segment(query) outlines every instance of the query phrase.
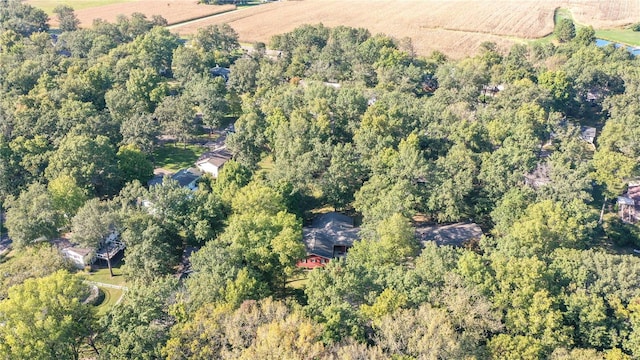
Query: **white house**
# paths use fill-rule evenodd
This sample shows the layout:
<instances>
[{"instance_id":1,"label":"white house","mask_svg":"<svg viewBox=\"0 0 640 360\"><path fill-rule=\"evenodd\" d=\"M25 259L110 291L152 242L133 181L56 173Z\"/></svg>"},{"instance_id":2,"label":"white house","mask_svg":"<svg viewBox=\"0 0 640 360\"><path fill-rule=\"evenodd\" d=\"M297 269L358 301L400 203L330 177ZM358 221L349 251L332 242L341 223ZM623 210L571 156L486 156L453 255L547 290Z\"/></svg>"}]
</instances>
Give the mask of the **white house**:
<instances>
[{"instance_id":1,"label":"white house","mask_svg":"<svg viewBox=\"0 0 640 360\"><path fill-rule=\"evenodd\" d=\"M227 147L223 147L207 153L202 156L196 163L196 166L201 172L211 174L215 178L217 178L220 170L226 162L232 158L232 154L225 148Z\"/></svg>"},{"instance_id":2,"label":"white house","mask_svg":"<svg viewBox=\"0 0 640 360\"><path fill-rule=\"evenodd\" d=\"M62 250L62 254L77 268L82 269L92 264L95 260L95 254L93 250L85 248L72 247L68 247Z\"/></svg>"}]
</instances>

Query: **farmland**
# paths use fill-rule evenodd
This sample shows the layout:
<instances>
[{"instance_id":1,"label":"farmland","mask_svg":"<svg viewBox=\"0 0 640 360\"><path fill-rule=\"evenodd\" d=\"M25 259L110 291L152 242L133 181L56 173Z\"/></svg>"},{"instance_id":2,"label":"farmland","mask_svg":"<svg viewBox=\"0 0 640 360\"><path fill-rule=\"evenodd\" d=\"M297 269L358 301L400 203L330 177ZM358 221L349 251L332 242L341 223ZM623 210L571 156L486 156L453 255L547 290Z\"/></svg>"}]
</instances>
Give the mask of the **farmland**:
<instances>
[{"instance_id":1,"label":"farmland","mask_svg":"<svg viewBox=\"0 0 640 360\"><path fill-rule=\"evenodd\" d=\"M273 35L286 32L306 23L316 24L320 22L329 27L341 25L367 28L373 33L384 33L399 38L411 38L416 53L427 55L436 49L456 59L474 53L483 41L492 41L505 49L513 44L543 37L552 33L554 26L554 13L557 8L566 8L578 22L604 28L619 26L636 21L640 14L640 7L637 2L623 0L601 1L590 0L579 3L563 1L504 1L498 2L486 0L475 1L411 0L404 1L366 0L341 1L333 0L307 0L303 1L282 1L232 12L172 29L183 35L194 34L199 27L215 24L228 23L237 31L244 42L268 41Z\"/></svg>"},{"instance_id":2,"label":"farmland","mask_svg":"<svg viewBox=\"0 0 640 360\"><path fill-rule=\"evenodd\" d=\"M94 19L99 18L111 22L115 22L119 14L128 16L136 12L145 14L149 19L154 15L159 15L166 19L169 24L178 23L232 10L236 9L235 5L223 5L219 6L198 4L196 0L146 0L128 1L124 2L121 0L96 0L92 2L95 6L87 6L85 1L76 0L65 2L76 9L75 13L80 21L80 27L90 27ZM55 2L43 0L30 0L26 2L39 6L46 10L52 10ZM57 20L55 16L51 16L50 24L53 28L57 26Z\"/></svg>"},{"instance_id":3,"label":"farmland","mask_svg":"<svg viewBox=\"0 0 640 360\"><path fill-rule=\"evenodd\" d=\"M195 0L69 0L65 3L74 7L83 27L88 27L96 17L114 22L119 14L129 15L136 11L148 16L159 15L167 19L170 24L177 24L170 29L184 36L191 36L199 28L214 24L229 23L238 33L241 41L249 43L258 41L267 43L272 36L290 31L301 25L322 23L330 27L341 25L356 27L366 27L373 34L384 33L397 38L411 38L414 51L426 56L436 49L454 58L460 58L476 52L482 42L492 41L502 48L507 48L511 45L545 37L554 31L554 12L560 8L580 25L591 25L600 30L618 32L620 27L635 22L640 16L640 2L628 0L587 0L579 2L564 0L535 1L443 0L354 0L347 1L327 0L280 1L236 10L235 5L211 6L198 4ZM29 0L27 1L50 12L56 2L51 0ZM55 18L50 23L55 27ZM201 19L193 22L188 20Z\"/></svg>"}]
</instances>

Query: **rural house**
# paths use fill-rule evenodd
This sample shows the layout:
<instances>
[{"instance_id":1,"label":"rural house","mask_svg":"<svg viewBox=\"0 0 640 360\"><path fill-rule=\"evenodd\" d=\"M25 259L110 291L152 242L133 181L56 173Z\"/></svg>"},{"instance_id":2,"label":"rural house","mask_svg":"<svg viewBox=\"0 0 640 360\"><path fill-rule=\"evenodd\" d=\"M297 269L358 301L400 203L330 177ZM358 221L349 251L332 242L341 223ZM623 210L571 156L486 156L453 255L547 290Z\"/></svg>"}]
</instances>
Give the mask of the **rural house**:
<instances>
[{"instance_id":1,"label":"rural house","mask_svg":"<svg viewBox=\"0 0 640 360\"><path fill-rule=\"evenodd\" d=\"M594 143L596 136L597 131L596 128L592 127L582 126L581 128L581 132L580 136L583 140L592 145L594 145Z\"/></svg>"},{"instance_id":2,"label":"rural house","mask_svg":"<svg viewBox=\"0 0 640 360\"><path fill-rule=\"evenodd\" d=\"M630 223L635 223L639 220L640 210L640 181L635 181L628 184L627 192L623 195L618 197L617 200L618 209L620 218L624 221Z\"/></svg>"},{"instance_id":3,"label":"rural house","mask_svg":"<svg viewBox=\"0 0 640 360\"><path fill-rule=\"evenodd\" d=\"M182 169L177 172L170 177L178 183L181 187L186 187L193 191L197 190L197 180L203 175L198 169L192 168Z\"/></svg>"},{"instance_id":4,"label":"rural house","mask_svg":"<svg viewBox=\"0 0 640 360\"><path fill-rule=\"evenodd\" d=\"M301 268L310 269L322 267L332 259L345 256L348 250L359 237L359 228L355 227L351 217L335 212L331 212L319 216L314 219L310 227L303 228L303 239L307 252L306 258L298 262L297 266Z\"/></svg>"},{"instance_id":5,"label":"rural house","mask_svg":"<svg viewBox=\"0 0 640 360\"><path fill-rule=\"evenodd\" d=\"M95 260L95 255L93 249L82 248L70 246L66 248L62 249L61 254L66 258L77 268L82 269L92 264Z\"/></svg>"},{"instance_id":6,"label":"rural house","mask_svg":"<svg viewBox=\"0 0 640 360\"><path fill-rule=\"evenodd\" d=\"M217 64L216 67L210 69L210 73L212 77L222 77L226 83L227 82L228 82L230 74L230 70L229 68L219 67Z\"/></svg>"},{"instance_id":7,"label":"rural house","mask_svg":"<svg viewBox=\"0 0 640 360\"><path fill-rule=\"evenodd\" d=\"M115 229L110 232L108 236L103 239L98 246L97 249L83 248L75 246L66 239L65 238L56 240L56 244L59 248L62 247L61 253L76 267L81 269L94 263L96 259L105 260L109 266L112 258L125 248L125 244L120 241L118 232Z\"/></svg>"},{"instance_id":8,"label":"rural house","mask_svg":"<svg viewBox=\"0 0 640 360\"><path fill-rule=\"evenodd\" d=\"M201 172L211 174L215 178L217 178L220 170L226 162L232 158L232 154L224 147L220 148L205 154L195 163L197 167Z\"/></svg>"}]
</instances>

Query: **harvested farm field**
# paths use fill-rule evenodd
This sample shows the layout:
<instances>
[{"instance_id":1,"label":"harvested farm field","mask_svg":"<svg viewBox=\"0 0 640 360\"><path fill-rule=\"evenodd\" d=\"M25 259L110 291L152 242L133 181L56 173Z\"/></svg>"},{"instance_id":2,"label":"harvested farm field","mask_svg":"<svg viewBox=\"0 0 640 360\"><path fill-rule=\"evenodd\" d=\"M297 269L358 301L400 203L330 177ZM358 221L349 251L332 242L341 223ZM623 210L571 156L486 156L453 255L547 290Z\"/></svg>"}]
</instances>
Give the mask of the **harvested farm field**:
<instances>
[{"instance_id":1,"label":"harvested farm field","mask_svg":"<svg viewBox=\"0 0 640 360\"><path fill-rule=\"evenodd\" d=\"M436 49L454 58L461 58L475 53L483 41L494 41L499 47L507 48L514 44L546 36L552 33L554 28L554 11L559 8L567 8L579 23L588 25L592 21L597 22L593 27L619 26L640 17L639 1L619 0L551 0L541 1L525 0L521 1L513 0L494 1L489 0L302 0L298 1L281 1L238 10L199 21L173 27L172 31L185 35L195 34L198 28L214 24L229 23L238 33L241 41L249 43L259 41L267 43L273 35L290 31L301 25L322 23L330 28L340 25L367 28L373 34L384 33L397 38L411 38L415 51L426 56Z\"/></svg>"},{"instance_id":2,"label":"harvested farm field","mask_svg":"<svg viewBox=\"0 0 640 360\"><path fill-rule=\"evenodd\" d=\"M169 24L174 24L225 12L236 9L236 5L210 5L198 4L197 0L138 0L130 2L118 3L81 9L74 11L80 21L80 27L86 28L91 26L94 19L100 18L109 22L115 22L118 16L123 15L129 16L136 12L144 14L150 19L154 15L159 15L166 19ZM57 20L55 16L50 16L50 26L57 27Z\"/></svg>"},{"instance_id":3,"label":"harvested farm field","mask_svg":"<svg viewBox=\"0 0 640 360\"><path fill-rule=\"evenodd\" d=\"M172 29L183 35L193 34L200 27L212 24L228 23L238 32L241 40L247 42L261 41L266 43L273 35L293 30L297 26L307 23L316 24L321 22L326 26L332 27L342 25L368 28L372 34L383 33L399 38L408 37L412 39L415 50L421 54L427 54L437 49L452 57L461 57L475 51L483 41L493 41L504 47L514 43L512 38L536 38L546 36L554 30L553 16L556 6L553 2L528 1L448 0L349 0L345 1L329 0L306 0L302 1L281 1L232 12Z\"/></svg>"}]
</instances>

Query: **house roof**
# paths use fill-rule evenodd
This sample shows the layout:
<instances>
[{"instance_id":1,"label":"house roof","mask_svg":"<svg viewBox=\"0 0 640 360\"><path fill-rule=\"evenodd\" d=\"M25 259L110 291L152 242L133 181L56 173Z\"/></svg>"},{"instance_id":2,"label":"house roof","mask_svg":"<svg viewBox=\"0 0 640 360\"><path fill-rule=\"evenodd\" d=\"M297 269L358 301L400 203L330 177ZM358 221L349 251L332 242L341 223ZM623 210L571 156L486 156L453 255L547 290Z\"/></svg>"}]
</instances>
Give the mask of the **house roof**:
<instances>
[{"instance_id":1,"label":"house roof","mask_svg":"<svg viewBox=\"0 0 640 360\"><path fill-rule=\"evenodd\" d=\"M627 190L626 197L636 202L636 203L640 203L640 184L630 183Z\"/></svg>"},{"instance_id":2,"label":"house roof","mask_svg":"<svg viewBox=\"0 0 640 360\"><path fill-rule=\"evenodd\" d=\"M334 257L334 246L352 246L354 241L359 240L359 228L353 227L353 219L345 215L334 212L318 216L312 222L312 226L303 228L303 241L306 247L307 253L330 259Z\"/></svg>"},{"instance_id":3,"label":"house roof","mask_svg":"<svg viewBox=\"0 0 640 360\"><path fill-rule=\"evenodd\" d=\"M82 257L83 257L87 256L91 254L93 250L92 249L75 247L70 247L63 249L64 252L71 253L78 255Z\"/></svg>"},{"instance_id":4,"label":"house roof","mask_svg":"<svg viewBox=\"0 0 640 360\"><path fill-rule=\"evenodd\" d=\"M581 138L586 141L592 144L593 144L596 136L596 128L592 127L581 126Z\"/></svg>"},{"instance_id":5,"label":"house roof","mask_svg":"<svg viewBox=\"0 0 640 360\"><path fill-rule=\"evenodd\" d=\"M618 197L617 198L617 203L620 205L634 206L635 204L634 200L628 197L624 196L620 196Z\"/></svg>"},{"instance_id":6,"label":"house roof","mask_svg":"<svg viewBox=\"0 0 640 360\"><path fill-rule=\"evenodd\" d=\"M223 77L226 82L229 78L230 73L230 69L228 68L226 68L217 66L215 67L210 69L210 74L213 76L218 76Z\"/></svg>"},{"instance_id":7,"label":"house roof","mask_svg":"<svg viewBox=\"0 0 640 360\"><path fill-rule=\"evenodd\" d=\"M194 181L202 176L202 173L198 170L194 168L189 168L187 169L182 169L176 173L171 176L171 178L177 181L181 187L186 187Z\"/></svg>"},{"instance_id":8,"label":"house roof","mask_svg":"<svg viewBox=\"0 0 640 360\"><path fill-rule=\"evenodd\" d=\"M222 147L213 151L203 154L200 158L196 163L197 166L207 163L209 163L219 168L225 163L231 159L233 155L226 147Z\"/></svg>"},{"instance_id":9,"label":"house roof","mask_svg":"<svg viewBox=\"0 0 640 360\"><path fill-rule=\"evenodd\" d=\"M475 238L478 238L484 234L481 229L476 223L455 223L457 224L429 226L422 226L416 227L416 236L423 246L429 241L433 241L440 245L462 246L465 241Z\"/></svg>"},{"instance_id":10,"label":"house roof","mask_svg":"<svg viewBox=\"0 0 640 360\"><path fill-rule=\"evenodd\" d=\"M525 183L535 189L537 189L550 183L551 182L550 173L550 168L548 163L544 162L545 163L538 163L535 170L533 172L524 175Z\"/></svg>"}]
</instances>

